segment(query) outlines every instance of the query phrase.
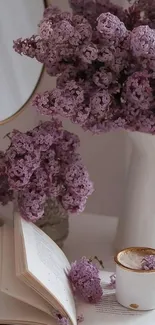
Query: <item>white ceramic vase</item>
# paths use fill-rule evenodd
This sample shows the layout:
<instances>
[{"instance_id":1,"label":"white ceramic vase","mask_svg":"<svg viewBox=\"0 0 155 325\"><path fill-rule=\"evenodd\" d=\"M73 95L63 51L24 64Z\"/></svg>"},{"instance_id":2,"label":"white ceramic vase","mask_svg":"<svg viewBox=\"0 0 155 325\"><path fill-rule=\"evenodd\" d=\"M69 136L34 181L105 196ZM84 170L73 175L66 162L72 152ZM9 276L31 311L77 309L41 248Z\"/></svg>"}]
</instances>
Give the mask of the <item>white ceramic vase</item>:
<instances>
[{"instance_id":1,"label":"white ceramic vase","mask_svg":"<svg viewBox=\"0 0 155 325\"><path fill-rule=\"evenodd\" d=\"M136 246L150 247L155 248L155 136L137 132L129 132L128 134L132 143L132 150L130 159L130 163L126 181L124 197L123 204L122 214L119 221L115 242L115 250L118 251L127 247Z\"/></svg>"}]
</instances>

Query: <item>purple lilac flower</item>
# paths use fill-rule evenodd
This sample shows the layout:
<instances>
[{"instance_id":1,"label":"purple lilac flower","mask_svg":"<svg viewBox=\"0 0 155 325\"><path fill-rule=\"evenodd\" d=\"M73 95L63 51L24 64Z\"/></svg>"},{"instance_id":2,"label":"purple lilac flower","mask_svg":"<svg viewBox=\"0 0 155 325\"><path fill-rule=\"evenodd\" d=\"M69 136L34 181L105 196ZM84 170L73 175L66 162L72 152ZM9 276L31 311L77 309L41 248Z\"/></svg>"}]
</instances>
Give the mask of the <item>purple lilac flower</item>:
<instances>
[{"instance_id":1,"label":"purple lilac flower","mask_svg":"<svg viewBox=\"0 0 155 325\"><path fill-rule=\"evenodd\" d=\"M99 45L101 46L98 46L98 60L99 62L103 62L104 64L108 64L108 62L110 66L111 62L113 62L114 58L114 48L109 46L104 46L103 48L103 45ZM101 69L105 67L103 66L101 66ZM95 71L98 72L98 71L99 70Z\"/></svg>"},{"instance_id":2,"label":"purple lilac flower","mask_svg":"<svg viewBox=\"0 0 155 325\"><path fill-rule=\"evenodd\" d=\"M66 87L65 86L68 81L70 81L74 80L77 74L77 71L75 67L74 69L72 65L68 65L68 66L65 70L59 77L58 75L57 82L57 87L60 88Z\"/></svg>"},{"instance_id":3,"label":"purple lilac flower","mask_svg":"<svg viewBox=\"0 0 155 325\"><path fill-rule=\"evenodd\" d=\"M142 111L149 110L151 105L151 103L153 100L153 94L149 78L146 72L136 72L127 78L124 89L122 95L122 102L127 108L128 106L128 110L133 111L135 115L140 113L138 112Z\"/></svg>"},{"instance_id":4,"label":"purple lilac flower","mask_svg":"<svg viewBox=\"0 0 155 325\"><path fill-rule=\"evenodd\" d=\"M80 323L84 321L84 317L81 313L81 315L78 315L77 318L77 323Z\"/></svg>"},{"instance_id":5,"label":"purple lilac flower","mask_svg":"<svg viewBox=\"0 0 155 325\"><path fill-rule=\"evenodd\" d=\"M47 197L45 193L41 190L36 187L37 188L34 188L30 186L28 186L28 187L18 192L18 200L17 198L18 206L19 210L22 217L23 218L29 221L30 221L34 222L43 217L45 204L47 200Z\"/></svg>"},{"instance_id":6,"label":"purple lilac flower","mask_svg":"<svg viewBox=\"0 0 155 325\"><path fill-rule=\"evenodd\" d=\"M154 97L155 91L155 17L154 13L155 5L153 0L136 0L128 9L124 9L108 0L69 0L72 12L63 12L58 8L52 5L45 9L43 18L39 24L39 35L33 35L28 39L19 39L13 43L16 52L36 59L45 64L46 71L52 77L56 77L56 88L36 95L32 103L40 113L51 117L58 116L67 118L74 123L79 124L85 131L89 130L93 133L107 132L122 128L126 130L139 131L154 134L155 124L155 101ZM69 190L67 197L71 194Z\"/></svg>"},{"instance_id":7,"label":"purple lilac flower","mask_svg":"<svg viewBox=\"0 0 155 325\"><path fill-rule=\"evenodd\" d=\"M70 212L72 213L83 212L86 204L86 198L82 196L82 197L73 192L68 190L67 192L63 194L63 195L60 199L60 201L62 205L65 210Z\"/></svg>"},{"instance_id":8,"label":"purple lilac flower","mask_svg":"<svg viewBox=\"0 0 155 325\"><path fill-rule=\"evenodd\" d=\"M97 29L105 41L110 41L111 43L113 40L116 44L116 42L120 42L125 38L127 34L127 30L124 24L124 23L121 22L118 17L108 12L109 13L102 13L97 19L98 24L97 25Z\"/></svg>"},{"instance_id":9,"label":"purple lilac flower","mask_svg":"<svg viewBox=\"0 0 155 325\"><path fill-rule=\"evenodd\" d=\"M87 120L90 113L91 108L89 107L91 106L86 106L83 104L84 105L77 106L77 108L74 115L72 116L71 121L76 124L78 124L82 126L84 125Z\"/></svg>"},{"instance_id":10,"label":"purple lilac flower","mask_svg":"<svg viewBox=\"0 0 155 325\"><path fill-rule=\"evenodd\" d=\"M14 146L12 148L10 145L10 149L7 150L6 155L7 172L9 184L12 190L16 189L20 190L22 187L27 185L33 173L40 165L40 152L36 151L32 152L33 153L26 152L21 154L17 152ZM14 150L14 156L12 159L12 154Z\"/></svg>"},{"instance_id":11,"label":"purple lilac flower","mask_svg":"<svg viewBox=\"0 0 155 325\"><path fill-rule=\"evenodd\" d=\"M152 112L151 115L148 110L147 113L139 115L136 121L135 120L135 114L134 116L133 111L131 114L127 113L129 114L128 119L128 123L125 128L131 131L137 131L146 133L155 134L155 118Z\"/></svg>"},{"instance_id":12,"label":"purple lilac flower","mask_svg":"<svg viewBox=\"0 0 155 325\"><path fill-rule=\"evenodd\" d=\"M52 106L52 98L51 94L47 91L42 94L43 95L39 94L35 95L35 98L34 96L32 104L35 108L36 106L37 111L41 113L42 114L46 115L50 115L54 113L54 108Z\"/></svg>"},{"instance_id":13,"label":"purple lilac flower","mask_svg":"<svg viewBox=\"0 0 155 325\"><path fill-rule=\"evenodd\" d=\"M131 37L131 49L135 57L139 57L150 58L155 59L155 31L153 30L148 26L140 26L132 30Z\"/></svg>"},{"instance_id":14,"label":"purple lilac flower","mask_svg":"<svg viewBox=\"0 0 155 325\"><path fill-rule=\"evenodd\" d=\"M80 35L79 40L79 45L85 44L89 44L91 41L93 33L91 25L90 25L86 19L82 20L84 21L79 21L79 17L80 17L81 20L81 16L78 16L77 15L73 17L73 24L75 27L75 33L79 33L77 34ZM75 42L74 43L75 45Z\"/></svg>"},{"instance_id":15,"label":"purple lilac flower","mask_svg":"<svg viewBox=\"0 0 155 325\"><path fill-rule=\"evenodd\" d=\"M51 38L53 33L53 25L51 20L50 20L45 19L41 21L39 25L39 34L41 38L47 39L47 40Z\"/></svg>"},{"instance_id":16,"label":"purple lilac flower","mask_svg":"<svg viewBox=\"0 0 155 325\"><path fill-rule=\"evenodd\" d=\"M98 50L96 45L94 44L88 44L90 45L85 45L81 47L80 52L80 57L83 62L90 63L90 64L97 59L98 55Z\"/></svg>"},{"instance_id":17,"label":"purple lilac flower","mask_svg":"<svg viewBox=\"0 0 155 325\"><path fill-rule=\"evenodd\" d=\"M142 261L142 269L145 270L155 270L155 255L147 255L146 257L145 255Z\"/></svg>"},{"instance_id":18,"label":"purple lilac flower","mask_svg":"<svg viewBox=\"0 0 155 325\"><path fill-rule=\"evenodd\" d=\"M116 274L112 274L110 277L110 287L114 289L116 288Z\"/></svg>"},{"instance_id":19,"label":"purple lilac flower","mask_svg":"<svg viewBox=\"0 0 155 325\"><path fill-rule=\"evenodd\" d=\"M81 86L77 83L74 81L68 81L65 86L61 91L61 93L59 97L57 97L56 101L57 109L60 110L62 109L63 112L67 111L67 106L73 108L77 105L82 103L84 100L84 92ZM73 111L74 113L74 108ZM65 104L66 102L66 106Z\"/></svg>"},{"instance_id":20,"label":"purple lilac flower","mask_svg":"<svg viewBox=\"0 0 155 325\"><path fill-rule=\"evenodd\" d=\"M81 161L77 162L78 161L74 162L71 165L64 169L64 178L66 179L66 183L70 188L71 191L76 194L84 197L89 195L92 194L92 189L93 191L92 184L88 178L88 173L86 169L83 165Z\"/></svg>"},{"instance_id":21,"label":"purple lilac flower","mask_svg":"<svg viewBox=\"0 0 155 325\"><path fill-rule=\"evenodd\" d=\"M75 112L75 108L84 101L84 92L81 86L79 85L74 81L68 81L63 88L59 89L55 89L50 92L45 92L41 95L42 94L38 94L34 97L33 102L33 104L41 114L50 115L52 115L58 113L63 116L65 117L69 117L73 116Z\"/></svg>"},{"instance_id":22,"label":"purple lilac flower","mask_svg":"<svg viewBox=\"0 0 155 325\"><path fill-rule=\"evenodd\" d=\"M70 322L69 321L67 318L67 317L62 316L59 314L57 314L57 321L58 325L69 325Z\"/></svg>"},{"instance_id":23,"label":"purple lilac flower","mask_svg":"<svg viewBox=\"0 0 155 325\"><path fill-rule=\"evenodd\" d=\"M96 85L97 86L102 88L105 89L109 88L110 84L113 82L113 76L112 72L111 72L107 70L103 67L101 67L93 76L93 80Z\"/></svg>"},{"instance_id":24,"label":"purple lilac flower","mask_svg":"<svg viewBox=\"0 0 155 325\"><path fill-rule=\"evenodd\" d=\"M52 42L55 44L62 44L67 42L73 37L74 33L74 27L67 21L64 20L56 24L53 30L52 37Z\"/></svg>"},{"instance_id":25,"label":"purple lilac flower","mask_svg":"<svg viewBox=\"0 0 155 325\"><path fill-rule=\"evenodd\" d=\"M1 150L0 155L0 201L2 205L6 205L8 202L13 200L13 192L10 188L8 180L6 164L5 159L5 155Z\"/></svg>"},{"instance_id":26,"label":"purple lilac flower","mask_svg":"<svg viewBox=\"0 0 155 325\"><path fill-rule=\"evenodd\" d=\"M9 136L11 143L4 156L5 165L1 164L3 180L5 178L5 187L10 195L15 191L17 198L19 207L22 217L28 220L35 221L43 216L45 204L48 198L56 198L67 211L74 212L83 211L88 197L93 191L92 183L90 182L88 173L82 162L81 156L76 151L79 146L79 138L75 135L67 131L62 128L62 123L55 119L42 123L32 130L25 133L16 130L11 134Z\"/></svg>"},{"instance_id":27,"label":"purple lilac flower","mask_svg":"<svg viewBox=\"0 0 155 325\"><path fill-rule=\"evenodd\" d=\"M96 265L91 262L85 257L84 257L80 260L73 263L72 262L71 268L68 274L69 279L71 282L75 290L84 300L88 302L93 303L97 302L101 300L103 294L99 276L99 270Z\"/></svg>"},{"instance_id":28,"label":"purple lilac flower","mask_svg":"<svg viewBox=\"0 0 155 325\"><path fill-rule=\"evenodd\" d=\"M47 43L44 39L40 39L40 38L34 35L29 39L28 38L23 40L20 38L15 41L14 42L13 48L17 53L25 55L31 58L36 58L39 62L44 63L44 62L48 56L49 50Z\"/></svg>"},{"instance_id":29,"label":"purple lilac flower","mask_svg":"<svg viewBox=\"0 0 155 325\"><path fill-rule=\"evenodd\" d=\"M26 39L22 40L22 38L20 38L13 42L13 47L14 49L17 53L26 55L30 57L30 58L34 58L35 57L36 41L35 37L33 35L30 39Z\"/></svg>"},{"instance_id":30,"label":"purple lilac flower","mask_svg":"<svg viewBox=\"0 0 155 325\"><path fill-rule=\"evenodd\" d=\"M107 119L109 114L109 107L111 102L111 98L110 95L107 90L103 90L101 91L96 93L92 96L90 100L91 110L92 115L94 115L98 118L99 117Z\"/></svg>"}]
</instances>

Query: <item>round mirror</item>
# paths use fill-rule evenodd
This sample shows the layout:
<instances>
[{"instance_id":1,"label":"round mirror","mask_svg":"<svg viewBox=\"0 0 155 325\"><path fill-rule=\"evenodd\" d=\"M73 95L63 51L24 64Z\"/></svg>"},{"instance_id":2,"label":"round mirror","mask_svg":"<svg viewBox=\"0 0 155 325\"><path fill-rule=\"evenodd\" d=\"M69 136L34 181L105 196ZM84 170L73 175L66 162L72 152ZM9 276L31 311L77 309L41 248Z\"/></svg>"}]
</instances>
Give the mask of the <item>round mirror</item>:
<instances>
[{"instance_id":1,"label":"round mirror","mask_svg":"<svg viewBox=\"0 0 155 325\"><path fill-rule=\"evenodd\" d=\"M13 41L21 37L22 35L22 38L29 37L37 32L37 26L43 15L44 7L44 0L0 0L0 124L7 122L11 117L21 110L25 104L30 98L33 93L38 82L42 71L42 65L36 61L16 53L13 49Z\"/></svg>"}]
</instances>

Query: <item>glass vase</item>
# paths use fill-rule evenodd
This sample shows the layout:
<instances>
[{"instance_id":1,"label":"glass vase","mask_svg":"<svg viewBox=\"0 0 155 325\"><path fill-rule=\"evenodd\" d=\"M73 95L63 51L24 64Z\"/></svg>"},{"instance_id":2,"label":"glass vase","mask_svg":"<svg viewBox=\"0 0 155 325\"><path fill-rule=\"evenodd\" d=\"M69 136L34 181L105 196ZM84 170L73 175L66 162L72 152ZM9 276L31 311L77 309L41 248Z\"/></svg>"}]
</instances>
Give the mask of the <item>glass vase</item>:
<instances>
[{"instance_id":1,"label":"glass vase","mask_svg":"<svg viewBox=\"0 0 155 325\"><path fill-rule=\"evenodd\" d=\"M49 199L46 204L45 210L43 218L37 221L36 224L39 228L43 230L51 239L55 241L58 246L62 248L64 242L68 235L69 231L69 218L68 214L56 200L53 200Z\"/></svg>"}]
</instances>

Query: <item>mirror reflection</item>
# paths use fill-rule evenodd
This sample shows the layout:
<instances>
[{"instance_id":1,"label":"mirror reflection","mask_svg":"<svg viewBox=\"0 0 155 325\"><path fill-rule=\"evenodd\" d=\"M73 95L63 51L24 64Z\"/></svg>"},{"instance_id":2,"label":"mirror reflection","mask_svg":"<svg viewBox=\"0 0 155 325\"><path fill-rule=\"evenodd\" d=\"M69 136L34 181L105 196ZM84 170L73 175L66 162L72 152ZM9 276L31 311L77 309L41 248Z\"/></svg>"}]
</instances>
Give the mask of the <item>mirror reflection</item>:
<instances>
[{"instance_id":1,"label":"mirror reflection","mask_svg":"<svg viewBox=\"0 0 155 325\"><path fill-rule=\"evenodd\" d=\"M44 0L38 0L0 0L0 123L5 123L7 119L8 119L18 112L30 98L37 84L41 74L42 69L42 65L36 61L24 56L22 57L13 50L13 40L17 39L21 34L23 38L28 37L37 32L37 25L42 17L44 9Z\"/></svg>"}]
</instances>

